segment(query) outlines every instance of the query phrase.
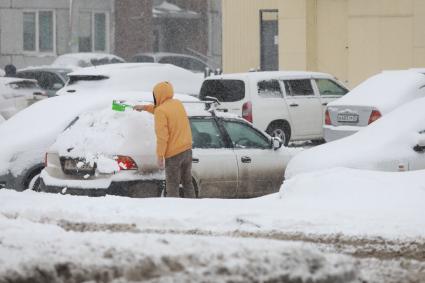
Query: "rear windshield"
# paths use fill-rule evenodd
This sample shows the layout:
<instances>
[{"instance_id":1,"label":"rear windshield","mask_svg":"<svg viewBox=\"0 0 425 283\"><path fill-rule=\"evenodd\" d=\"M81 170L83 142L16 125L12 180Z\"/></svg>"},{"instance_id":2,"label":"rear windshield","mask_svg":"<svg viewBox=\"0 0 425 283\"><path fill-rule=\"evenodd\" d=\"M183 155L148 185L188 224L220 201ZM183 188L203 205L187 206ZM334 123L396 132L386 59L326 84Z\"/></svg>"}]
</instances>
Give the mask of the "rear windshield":
<instances>
[{"instance_id":1,"label":"rear windshield","mask_svg":"<svg viewBox=\"0 0 425 283\"><path fill-rule=\"evenodd\" d=\"M213 97L217 99L221 102L234 102L242 100L245 96L245 83L241 80L206 80L203 84L200 93L200 100L208 100L207 96L208 97Z\"/></svg>"},{"instance_id":2,"label":"rear windshield","mask_svg":"<svg viewBox=\"0 0 425 283\"><path fill-rule=\"evenodd\" d=\"M69 77L69 83L67 84L71 85L76 83L80 81L96 81L105 80L109 78L110 77L99 75L75 75Z\"/></svg>"}]
</instances>

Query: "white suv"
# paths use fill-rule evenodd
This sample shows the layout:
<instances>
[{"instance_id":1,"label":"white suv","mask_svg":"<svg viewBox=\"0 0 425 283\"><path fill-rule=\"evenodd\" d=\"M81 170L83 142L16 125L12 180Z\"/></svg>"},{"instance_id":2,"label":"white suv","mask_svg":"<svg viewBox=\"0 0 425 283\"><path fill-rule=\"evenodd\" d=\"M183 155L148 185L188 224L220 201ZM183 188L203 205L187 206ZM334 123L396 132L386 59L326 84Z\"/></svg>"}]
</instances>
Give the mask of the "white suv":
<instances>
[{"instance_id":1,"label":"white suv","mask_svg":"<svg viewBox=\"0 0 425 283\"><path fill-rule=\"evenodd\" d=\"M286 146L290 140L310 140L323 139L324 112L328 103L346 94L349 90L328 73L276 71L274 72L256 72L220 75L207 78L203 83L200 93L200 100L217 99L221 104L219 108L239 115L252 123L260 129L265 131L271 135L280 137Z\"/></svg>"}]
</instances>

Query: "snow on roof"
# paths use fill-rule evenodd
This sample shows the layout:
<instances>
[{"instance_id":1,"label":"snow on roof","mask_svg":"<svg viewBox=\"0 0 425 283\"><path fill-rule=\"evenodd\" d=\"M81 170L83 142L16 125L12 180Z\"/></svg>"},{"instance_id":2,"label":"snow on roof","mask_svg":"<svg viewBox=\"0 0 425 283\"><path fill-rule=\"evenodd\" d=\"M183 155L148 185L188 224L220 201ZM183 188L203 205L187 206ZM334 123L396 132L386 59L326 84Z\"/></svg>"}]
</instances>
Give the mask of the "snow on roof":
<instances>
[{"instance_id":1,"label":"snow on roof","mask_svg":"<svg viewBox=\"0 0 425 283\"><path fill-rule=\"evenodd\" d=\"M92 92L93 90L106 89L152 91L154 86L161 81L169 81L173 86L175 92L189 94L198 95L203 80L200 76L182 68L169 64L147 63L125 63L121 64L113 64L94 67L90 67L78 70L68 75L71 79L71 84L69 84L59 91L58 94L67 94L69 90ZM72 83L72 77L78 77L81 76L103 76L107 78L97 81L86 81L82 80Z\"/></svg>"},{"instance_id":2,"label":"snow on roof","mask_svg":"<svg viewBox=\"0 0 425 283\"><path fill-rule=\"evenodd\" d=\"M170 3L166 1L162 1L160 4L154 5L153 10L152 8L153 17L156 18L163 18L161 17L170 18L178 18L189 19L200 18L201 15L199 13L189 10L185 10L174 4Z\"/></svg>"},{"instance_id":3,"label":"snow on roof","mask_svg":"<svg viewBox=\"0 0 425 283\"><path fill-rule=\"evenodd\" d=\"M92 53L86 52L88 53L70 53L58 56L52 64L51 66L58 67L71 68L82 67L93 66L91 60L101 60L103 59L114 60L121 63L126 61L118 56L112 54L102 53Z\"/></svg>"},{"instance_id":4,"label":"snow on roof","mask_svg":"<svg viewBox=\"0 0 425 283\"><path fill-rule=\"evenodd\" d=\"M21 78L11 77L0 77L0 84L4 85L12 83L21 82L29 81L32 82L37 82L36 80L30 79Z\"/></svg>"},{"instance_id":5,"label":"snow on roof","mask_svg":"<svg viewBox=\"0 0 425 283\"><path fill-rule=\"evenodd\" d=\"M257 80L279 78L308 78L312 77L319 78L335 78L331 75L326 73L303 71L264 71L259 72L234 73L218 75L211 76L206 79L238 79L245 78Z\"/></svg>"},{"instance_id":6,"label":"snow on roof","mask_svg":"<svg viewBox=\"0 0 425 283\"><path fill-rule=\"evenodd\" d=\"M364 106L375 107L383 114L387 113L396 107L413 99L417 98L424 97L425 93L425 75L421 74L418 72L410 70L398 70L396 71L385 71L374 76L373 76L360 84L343 97L328 104L328 107L345 105L350 106Z\"/></svg>"}]
</instances>

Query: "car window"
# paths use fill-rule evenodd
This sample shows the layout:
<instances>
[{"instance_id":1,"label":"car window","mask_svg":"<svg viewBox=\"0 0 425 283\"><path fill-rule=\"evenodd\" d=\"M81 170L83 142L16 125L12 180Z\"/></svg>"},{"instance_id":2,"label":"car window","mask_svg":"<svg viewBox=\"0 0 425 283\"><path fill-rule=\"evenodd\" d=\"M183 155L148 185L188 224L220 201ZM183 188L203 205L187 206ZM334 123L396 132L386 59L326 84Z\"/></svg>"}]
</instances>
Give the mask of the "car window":
<instances>
[{"instance_id":1,"label":"car window","mask_svg":"<svg viewBox=\"0 0 425 283\"><path fill-rule=\"evenodd\" d=\"M213 119L200 119L192 118L190 121L192 131L193 147L196 148L225 148L224 143L221 135L216 123Z\"/></svg>"},{"instance_id":2,"label":"car window","mask_svg":"<svg viewBox=\"0 0 425 283\"><path fill-rule=\"evenodd\" d=\"M265 149L270 148L270 142L268 138L262 134L245 123L232 121L224 121L224 126L231 140L234 147L237 148L254 148Z\"/></svg>"},{"instance_id":3,"label":"car window","mask_svg":"<svg viewBox=\"0 0 425 283\"><path fill-rule=\"evenodd\" d=\"M266 98L281 98L283 97L280 85L278 80L262 80L264 81L259 81L257 84L258 95L261 97Z\"/></svg>"},{"instance_id":4,"label":"car window","mask_svg":"<svg viewBox=\"0 0 425 283\"><path fill-rule=\"evenodd\" d=\"M309 96L314 95L314 92L311 83L310 79L301 79L297 80L285 80L284 82L286 94L289 96Z\"/></svg>"},{"instance_id":5,"label":"car window","mask_svg":"<svg viewBox=\"0 0 425 283\"><path fill-rule=\"evenodd\" d=\"M207 65L200 61L192 58L189 58L190 66L190 70L192 70L196 72L204 72Z\"/></svg>"},{"instance_id":6,"label":"car window","mask_svg":"<svg viewBox=\"0 0 425 283\"><path fill-rule=\"evenodd\" d=\"M185 69L190 70L190 61L187 60L187 58L174 56L166 56L168 57L164 57L159 60L160 63L171 64Z\"/></svg>"},{"instance_id":7,"label":"car window","mask_svg":"<svg viewBox=\"0 0 425 283\"><path fill-rule=\"evenodd\" d=\"M349 92L348 91L348 90L334 82L334 81L327 79L316 79L316 83L319 90L320 95L340 96L342 96Z\"/></svg>"},{"instance_id":8,"label":"car window","mask_svg":"<svg viewBox=\"0 0 425 283\"><path fill-rule=\"evenodd\" d=\"M200 100L209 100L205 97L213 97L217 99L221 102L234 102L242 100L245 96L245 83L241 80L223 80L217 79L219 80L205 80L201 87L200 96Z\"/></svg>"},{"instance_id":9,"label":"car window","mask_svg":"<svg viewBox=\"0 0 425 283\"><path fill-rule=\"evenodd\" d=\"M146 62L150 63L154 62L154 58L150 56L140 55L139 56L135 56L133 59L134 62Z\"/></svg>"}]
</instances>

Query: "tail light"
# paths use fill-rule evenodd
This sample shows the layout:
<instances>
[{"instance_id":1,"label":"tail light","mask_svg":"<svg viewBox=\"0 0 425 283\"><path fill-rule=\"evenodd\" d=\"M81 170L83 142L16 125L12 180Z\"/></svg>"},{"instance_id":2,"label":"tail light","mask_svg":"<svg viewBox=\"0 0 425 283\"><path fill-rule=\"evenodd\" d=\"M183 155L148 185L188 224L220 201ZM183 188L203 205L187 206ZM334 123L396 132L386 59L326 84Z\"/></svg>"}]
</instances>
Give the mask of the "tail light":
<instances>
[{"instance_id":1,"label":"tail light","mask_svg":"<svg viewBox=\"0 0 425 283\"><path fill-rule=\"evenodd\" d=\"M368 123L369 124L373 123L374 122L379 119L382 115L381 114L378 110L373 110L371 113Z\"/></svg>"},{"instance_id":2,"label":"tail light","mask_svg":"<svg viewBox=\"0 0 425 283\"><path fill-rule=\"evenodd\" d=\"M134 161L131 157L125 156L117 156L116 159L116 161L121 171L122 170L137 170L138 168L137 164Z\"/></svg>"},{"instance_id":3,"label":"tail light","mask_svg":"<svg viewBox=\"0 0 425 283\"><path fill-rule=\"evenodd\" d=\"M328 110L326 110L325 113L325 125L331 125L331 120L330 115Z\"/></svg>"},{"instance_id":4,"label":"tail light","mask_svg":"<svg viewBox=\"0 0 425 283\"><path fill-rule=\"evenodd\" d=\"M252 108L252 104L249 100L248 102L244 103L242 107L242 118L243 118L248 121L252 123L253 121Z\"/></svg>"}]
</instances>

